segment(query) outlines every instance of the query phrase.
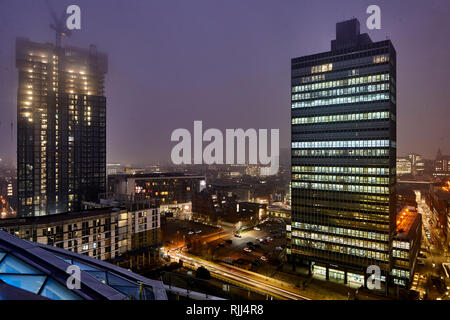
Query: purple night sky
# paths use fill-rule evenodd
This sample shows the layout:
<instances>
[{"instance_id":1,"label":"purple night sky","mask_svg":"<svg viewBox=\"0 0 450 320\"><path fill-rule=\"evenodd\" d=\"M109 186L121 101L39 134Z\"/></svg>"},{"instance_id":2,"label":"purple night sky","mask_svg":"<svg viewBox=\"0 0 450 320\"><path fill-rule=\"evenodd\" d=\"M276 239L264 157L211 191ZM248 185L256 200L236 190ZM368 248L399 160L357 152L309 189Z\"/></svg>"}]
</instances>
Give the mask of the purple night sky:
<instances>
[{"instance_id":1,"label":"purple night sky","mask_svg":"<svg viewBox=\"0 0 450 320\"><path fill-rule=\"evenodd\" d=\"M373 3L381 7L382 29L368 32L374 42L390 37L397 51L397 71L398 155L416 152L433 159L439 146L444 154L450 154L450 137L448 133L450 90L449 82L450 76L450 2L446 0L375 1L259 0L120 0L53 1L52 4L59 14L71 3L81 6L82 31L74 31L71 38L63 40L64 44L87 47L92 43L109 55L109 71L106 78L107 114L107 162L120 162L124 164L139 164L168 160L173 145L170 141L171 132L177 128L188 128L192 133L194 120L203 120L203 128L280 128L280 147L289 147L290 131L290 58L326 51L335 35L335 23L353 17L359 18L362 32L366 32L366 8ZM0 0L0 158L15 162L16 146L16 104L17 74L14 57L15 36L23 36L37 42L54 42L54 35L49 27L50 17L45 0ZM14 122L14 137L10 132L10 122Z\"/></svg>"}]
</instances>

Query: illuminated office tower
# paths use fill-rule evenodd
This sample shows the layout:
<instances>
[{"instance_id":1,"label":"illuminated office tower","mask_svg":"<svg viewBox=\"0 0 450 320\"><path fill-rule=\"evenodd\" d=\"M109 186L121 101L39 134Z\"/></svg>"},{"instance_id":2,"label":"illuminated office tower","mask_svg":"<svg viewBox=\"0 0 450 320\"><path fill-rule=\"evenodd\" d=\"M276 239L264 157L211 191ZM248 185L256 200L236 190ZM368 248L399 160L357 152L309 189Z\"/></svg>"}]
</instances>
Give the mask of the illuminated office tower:
<instances>
[{"instance_id":1,"label":"illuminated office tower","mask_svg":"<svg viewBox=\"0 0 450 320\"><path fill-rule=\"evenodd\" d=\"M17 160L18 192L18 216L38 216L79 210L82 201L97 200L97 194L106 192L106 99L104 95L104 76L107 71L107 55L98 52L94 46L84 49L36 43L19 37L16 43L16 64L19 75L17 110L18 123Z\"/></svg>"},{"instance_id":2,"label":"illuminated office tower","mask_svg":"<svg viewBox=\"0 0 450 320\"><path fill-rule=\"evenodd\" d=\"M316 277L360 285L367 284L366 268L372 264L381 268L381 280L385 281L391 267L391 246L395 223L396 113L396 53L391 41L372 42L367 34L360 34L358 21L354 19L336 24L336 39L331 42L331 51L292 59L292 99L291 103L292 129L292 224L288 226L288 257L294 266L307 265Z\"/></svg>"}]
</instances>

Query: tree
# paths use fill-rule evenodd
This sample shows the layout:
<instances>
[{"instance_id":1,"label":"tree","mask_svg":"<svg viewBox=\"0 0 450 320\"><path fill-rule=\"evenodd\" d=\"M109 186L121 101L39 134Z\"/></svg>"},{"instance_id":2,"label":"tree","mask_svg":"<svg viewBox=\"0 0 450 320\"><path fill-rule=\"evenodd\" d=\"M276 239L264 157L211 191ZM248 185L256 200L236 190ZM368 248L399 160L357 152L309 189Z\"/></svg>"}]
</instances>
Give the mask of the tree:
<instances>
[{"instance_id":1,"label":"tree","mask_svg":"<svg viewBox=\"0 0 450 320\"><path fill-rule=\"evenodd\" d=\"M205 267L201 266L197 269L196 274L196 278L200 279L207 280L211 279L211 277L210 273Z\"/></svg>"}]
</instances>

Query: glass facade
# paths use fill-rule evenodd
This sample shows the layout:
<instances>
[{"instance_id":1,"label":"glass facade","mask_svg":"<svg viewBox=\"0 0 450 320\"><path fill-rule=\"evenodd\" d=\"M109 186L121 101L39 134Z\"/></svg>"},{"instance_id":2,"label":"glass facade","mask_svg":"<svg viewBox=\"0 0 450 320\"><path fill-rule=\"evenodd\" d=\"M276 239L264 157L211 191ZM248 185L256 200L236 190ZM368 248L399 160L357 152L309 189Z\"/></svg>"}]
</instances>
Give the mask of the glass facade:
<instances>
[{"instance_id":1,"label":"glass facade","mask_svg":"<svg viewBox=\"0 0 450 320\"><path fill-rule=\"evenodd\" d=\"M337 277L346 281L361 282L361 275L365 274L368 265L379 265L384 275L388 274L391 267L391 240L394 224L395 204L396 114L396 53L390 41L373 42L369 39L356 45L320 54L292 59L292 101L291 105L292 131L292 225L288 237L288 257L295 264L309 264L310 269L320 270L327 278Z\"/></svg>"}]
</instances>

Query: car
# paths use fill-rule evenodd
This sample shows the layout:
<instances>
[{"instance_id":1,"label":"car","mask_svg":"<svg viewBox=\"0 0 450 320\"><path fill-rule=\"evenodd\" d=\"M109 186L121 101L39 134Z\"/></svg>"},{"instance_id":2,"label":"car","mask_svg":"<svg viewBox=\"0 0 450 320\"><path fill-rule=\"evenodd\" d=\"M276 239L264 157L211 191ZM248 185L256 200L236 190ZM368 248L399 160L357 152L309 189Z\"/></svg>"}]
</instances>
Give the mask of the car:
<instances>
[{"instance_id":1,"label":"car","mask_svg":"<svg viewBox=\"0 0 450 320\"><path fill-rule=\"evenodd\" d=\"M232 240L230 239L228 239L224 241L227 242L225 243L232 244Z\"/></svg>"},{"instance_id":2,"label":"car","mask_svg":"<svg viewBox=\"0 0 450 320\"><path fill-rule=\"evenodd\" d=\"M422 260L418 260L418 265L425 265L425 262Z\"/></svg>"},{"instance_id":3,"label":"car","mask_svg":"<svg viewBox=\"0 0 450 320\"><path fill-rule=\"evenodd\" d=\"M242 238L242 236L238 233L234 233L234 236L238 238Z\"/></svg>"},{"instance_id":4,"label":"car","mask_svg":"<svg viewBox=\"0 0 450 320\"><path fill-rule=\"evenodd\" d=\"M266 240L267 241L271 241L274 240L270 237L267 237Z\"/></svg>"},{"instance_id":5,"label":"car","mask_svg":"<svg viewBox=\"0 0 450 320\"><path fill-rule=\"evenodd\" d=\"M202 230L197 230L195 233L197 234L202 233Z\"/></svg>"},{"instance_id":6,"label":"car","mask_svg":"<svg viewBox=\"0 0 450 320\"><path fill-rule=\"evenodd\" d=\"M252 261L252 263L253 266L257 266L261 265L261 261L259 260L256 260Z\"/></svg>"},{"instance_id":7,"label":"car","mask_svg":"<svg viewBox=\"0 0 450 320\"><path fill-rule=\"evenodd\" d=\"M237 259L232 262L238 264L242 264L246 263L246 260L241 258Z\"/></svg>"},{"instance_id":8,"label":"car","mask_svg":"<svg viewBox=\"0 0 450 320\"><path fill-rule=\"evenodd\" d=\"M246 244L249 246L253 246L253 242L247 242Z\"/></svg>"},{"instance_id":9,"label":"car","mask_svg":"<svg viewBox=\"0 0 450 320\"><path fill-rule=\"evenodd\" d=\"M418 256L425 259L428 257L422 253L419 253Z\"/></svg>"},{"instance_id":10,"label":"car","mask_svg":"<svg viewBox=\"0 0 450 320\"><path fill-rule=\"evenodd\" d=\"M265 239L260 238L257 238L257 239L260 243L265 241L263 240Z\"/></svg>"},{"instance_id":11,"label":"car","mask_svg":"<svg viewBox=\"0 0 450 320\"><path fill-rule=\"evenodd\" d=\"M274 249L276 251L282 251L283 249L283 248L279 246Z\"/></svg>"},{"instance_id":12,"label":"car","mask_svg":"<svg viewBox=\"0 0 450 320\"><path fill-rule=\"evenodd\" d=\"M267 261L267 258L265 256L261 256L260 259L263 261Z\"/></svg>"},{"instance_id":13,"label":"car","mask_svg":"<svg viewBox=\"0 0 450 320\"><path fill-rule=\"evenodd\" d=\"M258 231L262 230L258 227L254 227L253 230Z\"/></svg>"},{"instance_id":14,"label":"car","mask_svg":"<svg viewBox=\"0 0 450 320\"><path fill-rule=\"evenodd\" d=\"M246 247L243 249L245 252L251 253L252 251L250 248Z\"/></svg>"},{"instance_id":15,"label":"car","mask_svg":"<svg viewBox=\"0 0 450 320\"><path fill-rule=\"evenodd\" d=\"M189 235L193 235L195 233L193 231L189 231L188 234Z\"/></svg>"}]
</instances>

